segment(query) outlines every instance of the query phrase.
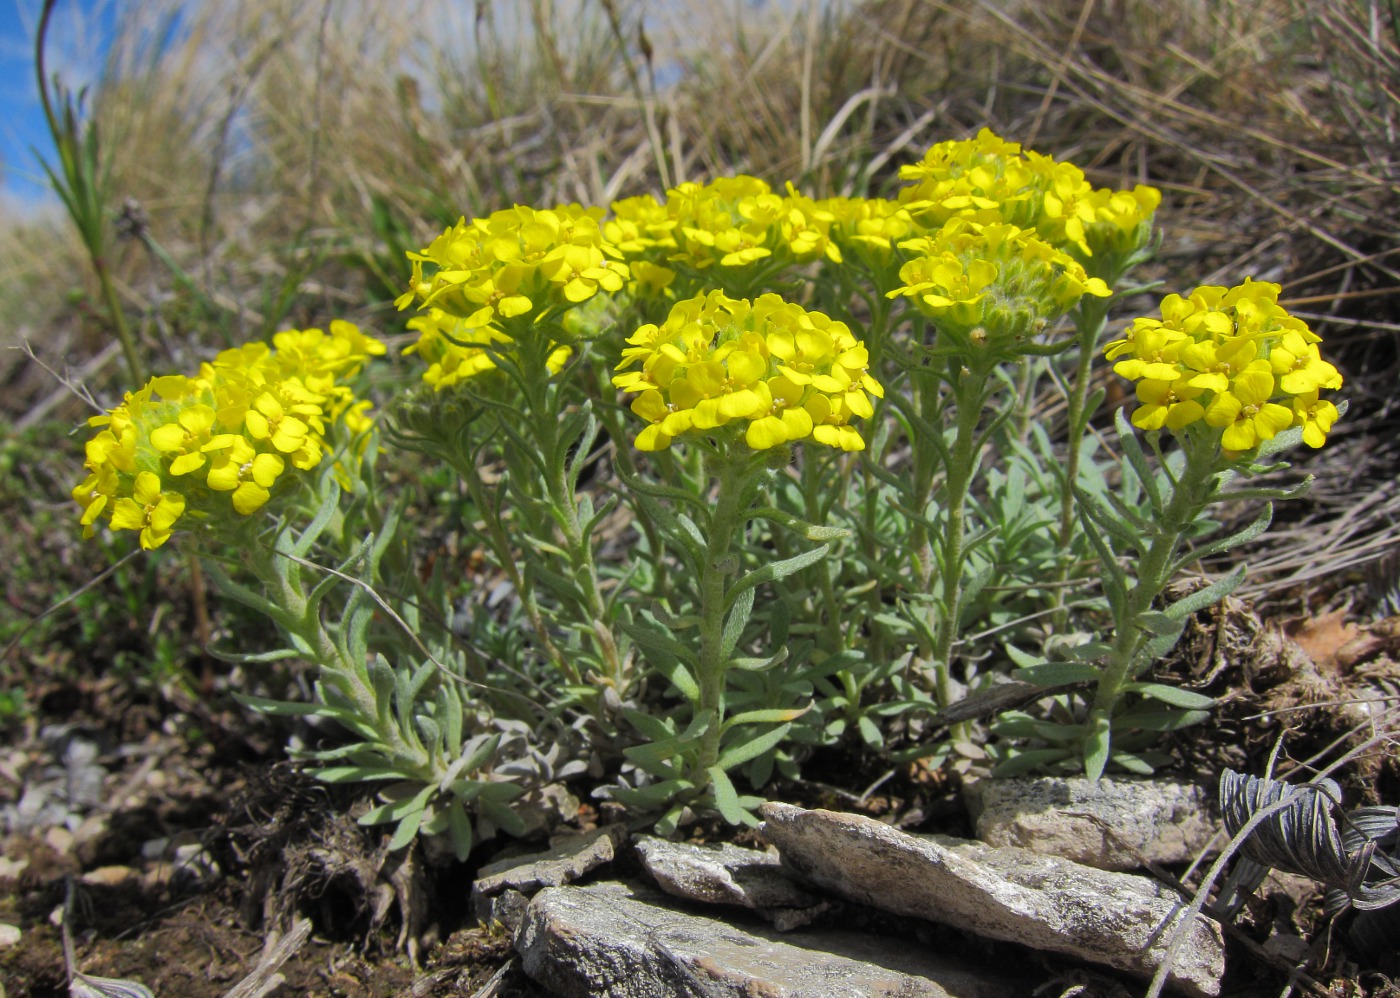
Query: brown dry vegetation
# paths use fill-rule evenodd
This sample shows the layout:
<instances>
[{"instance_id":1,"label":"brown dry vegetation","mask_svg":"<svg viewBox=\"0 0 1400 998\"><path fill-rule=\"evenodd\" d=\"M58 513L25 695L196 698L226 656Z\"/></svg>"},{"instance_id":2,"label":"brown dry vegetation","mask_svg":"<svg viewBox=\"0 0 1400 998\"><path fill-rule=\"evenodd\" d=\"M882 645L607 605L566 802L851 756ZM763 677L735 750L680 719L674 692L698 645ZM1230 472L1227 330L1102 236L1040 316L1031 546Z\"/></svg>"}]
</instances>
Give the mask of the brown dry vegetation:
<instances>
[{"instance_id":1,"label":"brown dry vegetation","mask_svg":"<svg viewBox=\"0 0 1400 998\"><path fill-rule=\"evenodd\" d=\"M815 194L883 192L929 144L989 127L1014 140L1085 166L1095 184L1153 183L1163 189L1164 246L1151 274L1172 291L1249 276L1282 282L1288 305L1323 335L1346 378L1352 408L1324 451L1305 460L1320 486L1253 555L1252 596L1296 618L1327 603L1368 615L1399 588L1397 463L1395 387L1400 365L1400 23L1383 0L879 0L847 5L795 2L717 15L712 4L573 0L491 3L260 0L159 1L126 5L102 80L89 97L111 171L112 267L149 364L176 371L210 349L344 316L390 338L404 330L391 302L405 276L401 256L454 220L516 202L607 201L721 173L747 172ZM93 674L138 675L143 722L116 737L184 738L193 725L223 759L265 760L273 740L240 715L196 702L214 682L193 638L199 614L177 564L126 568L29 631L39 614L106 568L106 554L77 545L66 500L82 456L63 429L91 411L54 376L78 377L99 402L114 401L127 386L88 263L63 217L0 220L0 297L7 348L0 356L0 422L7 424L0 489L7 524L4 688L28 691L27 714L10 729L24 747L41 724L85 720L131 701L90 691ZM38 924L61 898L33 882L0 907L0 920ZM317 943L313 960L348 967L362 927ZM246 778L229 772L188 790L206 811ZM306 994L393 994L393 989L336 985L302 967ZM468 994L461 953L438 965L444 994ZM247 967L257 946L228 937L221 960ZM28 960L38 965L58 952L43 928ZM146 899L145 925L164 927L164 896ZM32 973L11 995L59 994ZM7 762L0 797L12 800L20 789ZM225 919L246 899L207 902ZM109 972L141 974L116 960Z\"/></svg>"}]
</instances>

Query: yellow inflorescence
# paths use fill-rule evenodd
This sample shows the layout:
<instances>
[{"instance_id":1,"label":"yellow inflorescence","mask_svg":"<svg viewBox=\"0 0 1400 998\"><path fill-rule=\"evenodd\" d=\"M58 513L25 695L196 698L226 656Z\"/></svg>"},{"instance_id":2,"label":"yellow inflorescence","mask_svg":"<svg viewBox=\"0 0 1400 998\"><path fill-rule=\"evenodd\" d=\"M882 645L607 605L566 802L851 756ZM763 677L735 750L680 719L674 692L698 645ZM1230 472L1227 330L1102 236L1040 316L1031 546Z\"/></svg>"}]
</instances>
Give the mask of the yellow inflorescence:
<instances>
[{"instance_id":1,"label":"yellow inflorescence","mask_svg":"<svg viewBox=\"0 0 1400 998\"><path fill-rule=\"evenodd\" d=\"M979 223L963 218L952 218L934 233L901 242L899 247L914 256L899 271L903 285L888 292L887 297L909 297L940 324L940 332L963 352L975 347L966 332L980 328L984 346L996 353L1011 352L1038 324L1059 317L1085 294L1106 297L1112 292L1100 278L1090 277L1078 260L1025 229L1001 222Z\"/></svg>"},{"instance_id":2,"label":"yellow inflorescence","mask_svg":"<svg viewBox=\"0 0 1400 998\"><path fill-rule=\"evenodd\" d=\"M652 451L668 447L673 438L692 431L708 431L733 423L745 423L744 440L755 451L807 439L849 451L864 449L864 441L848 420L873 414L869 396L882 397L883 388L867 371L868 353L845 324L767 293L753 302L714 292L677 303L664 323L643 325L628 340L618 370L639 367L613 377L618 388L639 394L631 409L650 424L637 435L636 447Z\"/></svg>"},{"instance_id":3,"label":"yellow inflorescence","mask_svg":"<svg viewBox=\"0 0 1400 998\"><path fill-rule=\"evenodd\" d=\"M463 320L466 329L476 329L514 317L542 314L552 308L567 308L592 298L596 293L620 291L629 275L619 250L605 238L600 223L604 210L569 204L545 211L521 205L473 220L462 219L423 250L409 255L414 267L410 289L395 302L402 309L418 300L423 308L434 307Z\"/></svg>"},{"instance_id":4,"label":"yellow inflorescence","mask_svg":"<svg viewBox=\"0 0 1400 998\"><path fill-rule=\"evenodd\" d=\"M943 142L930 147L921 162L901 167L901 178L913 182L900 192L899 201L916 221L925 228L936 229L955 217L981 223L1008 223L1031 230L1055 248L1089 257L1105 249L1124 251L1143 236L1138 227L1149 222L1162 197L1156 188L1138 184L1131 192L1092 187L1079 167L1030 151L1023 152L1019 143L1005 141L984 127L974 139Z\"/></svg>"},{"instance_id":5,"label":"yellow inflorescence","mask_svg":"<svg viewBox=\"0 0 1400 998\"><path fill-rule=\"evenodd\" d=\"M1181 430L1198 422L1221 430L1221 448L1232 453L1248 452L1290 426L1301 426L1305 443L1320 448L1339 412L1331 402L1319 398L1319 391L1341 388L1343 378L1334 366L1321 358L1317 345L1322 339L1278 304L1279 284L1248 280L1233 288L1201 286L1185 298L1172 293L1161 302L1161 318L1137 317L1121 339L1109 344L1105 352L1119 374L1136 382L1137 399L1142 403L1132 416L1133 424L1145 430Z\"/></svg>"},{"instance_id":6,"label":"yellow inflorescence","mask_svg":"<svg viewBox=\"0 0 1400 998\"><path fill-rule=\"evenodd\" d=\"M162 546L187 510L211 513L226 505L245 517L262 507L288 466L306 471L317 466L325 455L327 426L338 424L355 434L369 428L368 401L357 401L345 381L357 374L370 357L384 353L384 346L349 323L335 320L327 331L312 329L277 333L272 348L259 342L221 353L193 376L157 376L108 413L88 421L100 430L86 443L88 477L71 492L83 509L81 520L87 537L104 521L113 529L138 531L143 549Z\"/></svg>"}]
</instances>

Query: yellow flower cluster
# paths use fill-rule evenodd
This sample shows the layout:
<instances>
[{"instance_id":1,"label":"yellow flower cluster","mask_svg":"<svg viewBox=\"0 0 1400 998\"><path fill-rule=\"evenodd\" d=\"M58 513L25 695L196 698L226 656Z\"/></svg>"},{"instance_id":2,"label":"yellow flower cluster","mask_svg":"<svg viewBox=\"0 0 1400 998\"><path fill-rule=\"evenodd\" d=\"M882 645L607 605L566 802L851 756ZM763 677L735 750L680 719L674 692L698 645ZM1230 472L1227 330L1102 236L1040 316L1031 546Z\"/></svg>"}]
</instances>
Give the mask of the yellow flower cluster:
<instances>
[{"instance_id":1,"label":"yellow flower cluster","mask_svg":"<svg viewBox=\"0 0 1400 998\"><path fill-rule=\"evenodd\" d=\"M1321 358L1317 345L1322 339L1278 304L1279 284L1248 280L1233 288L1202 285L1185 298L1172 293L1161 302L1160 318L1137 317L1122 338L1107 345L1105 352L1119 374L1136 382L1136 396L1142 404L1132 416L1133 424L1144 430L1180 430L1200 422L1221 431L1221 448L1230 453L1248 452L1290 426L1301 426L1305 443L1320 448L1339 413L1333 403L1319 398L1319 391L1341 388L1343 378L1334 366Z\"/></svg>"},{"instance_id":2,"label":"yellow flower cluster","mask_svg":"<svg viewBox=\"0 0 1400 998\"><path fill-rule=\"evenodd\" d=\"M127 394L120 406L88 421L99 430L86 444L88 477L73 490L87 537L104 521L113 529L138 531L143 549L161 547L186 511L208 515L227 505L245 517L263 506L288 465L305 471L317 466L325 455L327 427L339 424L355 435L369 427L368 401L357 401L345 381L355 376L371 356L384 354L384 346L349 323L337 320L327 330L288 330L275 335L272 348L260 342L222 352L193 376L162 376Z\"/></svg>"},{"instance_id":3,"label":"yellow flower cluster","mask_svg":"<svg viewBox=\"0 0 1400 998\"><path fill-rule=\"evenodd\" d=\"M674 276L673 265L703 272L714 267L739 269L783 253L784 262L805 262L824 258L840 263L840 252L829 236L834 218L822 203L804 196L789 183L786 196L774 193L766 182L751 176L722 177L707 184L683 183L668 191L664 203L645 195L613 203L613 219L604 225L605 233L628 258L651 266L642 272L651 284L666 287Z\"/></svg>"},{"instance_id":4,"label":"yellow flower cluster","mask_svg":"<svg viewBox=\"0 0 1400 998\"><path fill-rule=\"evenodd\" d=\"M463 320L464 329L477 329L519 316L538 317L553 309L567 309L603 292L619 292L630 275L617 247L604 238L600 223L604 210L574 204L543 211L520 205L482 218L460 221L420 252L409 254L413 267L410 289L395 302L401 310L418 300L423 308L434 307Z\"/></svg>"},{"instance_id":5,"label":"yellow flower cluster","mask_svg":"<svg viewBox=\"0 0 1400 998\"><path fill-rule=\"evenodd\" d=\"M978 351L994 356L1015 354L1019 343L1071 307L1084 293L1105 298L1112 292L1100 278L1090 276L1076 259L1027 230L1003 222L979 223L963 218L952 218L934 233L898 243L900 248L915 255L899 270L903 285L888 292L887 297L909 297L938 323L940 337L959 353Z\"/></svg>"},{"instance_id":6,"label":"yellow flower cluster","mask_svg":"<svg viewBox=\"0 0 1400 998\"><path fill-rule=\"evenodd\" d=\"M1010 223L1032 231L1060 250L1073 250L1087 258L1104 249L1126 252L1146 237L1139 227L1149 223L1161 199L1160 190L1139 184L1131 192L1092 187L1078 166L1030 151L1023 152L1019 143L1005 141L984 127L974 139L944 142L932 146L919 163L901 167L901 178L913 182L899 193L899 201L924 228L936 229L955 217L982 223Z\"/></svg>"},{"instance_id":7,"label":"yellow flower cluster","mask_svg":"<svg viewBox=\"0 0 1400 998\"><path fill-rule=\"evenodd\" d=\"M636 446L645 452L665 449L675 437L690 431L708 431L733 423L746 422L744 438L749 447L759 451L806 439L848 451L864 449L864 441L848 420L873 415L869 396L883 397L883 387L867 372L868 353L845 324L767 293L752 302L713 292L677 303L662 325L644 324L628 340L617 370L640 367L614 377L614 386L639 395L630 408L650 424L637 435Z\"/></svg>"}]
</instances>

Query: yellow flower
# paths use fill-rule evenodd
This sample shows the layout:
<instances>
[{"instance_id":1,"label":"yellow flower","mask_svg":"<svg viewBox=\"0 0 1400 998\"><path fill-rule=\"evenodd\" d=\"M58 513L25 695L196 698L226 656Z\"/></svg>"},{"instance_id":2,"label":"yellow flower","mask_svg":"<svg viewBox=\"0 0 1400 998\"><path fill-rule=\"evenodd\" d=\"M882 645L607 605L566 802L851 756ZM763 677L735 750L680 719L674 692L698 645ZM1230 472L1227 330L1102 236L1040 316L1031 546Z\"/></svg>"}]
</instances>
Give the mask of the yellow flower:
<instances>
[{"instance_id":1,"label":"yellow flower","mask_svg":"<svg viewBox=\"0 0 1400 998\"><path fill-rule=\"evenodd\" d=\"M1333 365L1321 359L1316 343L1308 342L1300 331L1290 329L1284 333L1279 342L1268 355L1272 369L1280 378L1280 387L1286 393L1297 396L1312 394L1315 398L1319 389L1336 389L1342 386L1342 377Z\"/></svg>"},{"instance_id":2,"label":"yellow flower","mask_svg":"<svg viewBox=\"0 0 1400 998\"><path fill-rule=\"evenodd\" d=\"M319 407L294 405L289 411L271 392L263 392L244 416L249 433L254 440L267 440L280 452L288 454L298 451L305 445L311 429L309 425L292 413L312 414L301 410L308 408L319 415Z\"/></svg>"},{"instance_id":3,"label":"yellow flower","mask_svg":"<svg viewBox=\"0 0 1400 998\"><path fill-rule=\"evenodd\" d=\"M118 486L118 475L115 467L106 463L97 465L96 469L71 492L72 498L83 507L83 513L79 521L84 528L83 538L90 538L95 530L95 525L100 515L104 510L110 512L110 504L114 502Z\"/></svg>"},{"instance_id":4,"label":"yellow flower","mask_svg":"<svg viewBox=\"0 0 1400 998\"><path fill-rule=\"evenodd\" d=\"M151 431L150 440L156 450L166 454L176 454L168 470L171 475L178 477L202 467L206 461L202 448L208 441L216 420L215 410L207 404L198 404L180 411L176 422L163 425Z\"/></svg>"},{"instance_id":5,"label":"yellow flower","mask_svg":"<svg viewBox=\"0 0 1400 998\"><path fill-rule=\"evenodd\" d=\"M1220 442L1226 451L1240 452L1251 450L1263 441L1271 439L1279 432L1293 424L1295 414L1284 406L1270 401L1273 392L1274 378L1265 361L1252 364L1233 379L1228 390L1217 392L1206 410L1206 422L1212 426L1225 428Z\"/></svg>"},{"instance_id":6,"label":"yellow flower","mask_svg":"<svg viewBox=\"0 0 1400 998\"><path fill-rule=\"evenodd\" d=\"M1206 411L1197 400L1205 390L1194 386L1185 377L1172 380L1143 380L1136 386L1137 399L1144 404L1135 411L1132 417L1132 424L1144 430L1158 430L1165 426L1173 430L1181 430L1186 426L1203 418Z\"/></svg>"},{"instance_id":7,"label":"yellow flower","mask_svg":"<svg viewBox=\"0 0 1400 998\"><path fill-rule=\"evenodd\" d=\"M1339 411L1331 401L1319 400L1317 391L1298 395L1293 401L1293 425L1303 427L1303 440L1309 447L1318 448L1322 446L1333 424L1339 416Z\"/></svg>"},{"instance_id":8,"label":"yellow flower","mask_svg":"<svg viewBox=\"0 0 1400 998\"><path fill-rule=\"evenodd\" d=\"M113 529L139 531L142 549L152 550L164 544L172 534L174 525L185 511L186 500L183 495L174 492L162 493L160 477L153 472L143 471L136 476L132 497L117 499L110 522Z\"/></svg>"},{"instance_id":9,"label":"yellow flower","mask_svg":"<svg viewBox=\"0 0 1400 998\"><path fill-rule=\"evenodd\" d=\"M285 469L284 459L278 454L256 452L252 444L240 436L230 435L222 440L211 441L210 448L222 445L209 470L207 484L213 490L233 493L231 500L235 511L242 515L249 515L264 505L270 497L270 489Z\"/></svg>"}]
</instances>

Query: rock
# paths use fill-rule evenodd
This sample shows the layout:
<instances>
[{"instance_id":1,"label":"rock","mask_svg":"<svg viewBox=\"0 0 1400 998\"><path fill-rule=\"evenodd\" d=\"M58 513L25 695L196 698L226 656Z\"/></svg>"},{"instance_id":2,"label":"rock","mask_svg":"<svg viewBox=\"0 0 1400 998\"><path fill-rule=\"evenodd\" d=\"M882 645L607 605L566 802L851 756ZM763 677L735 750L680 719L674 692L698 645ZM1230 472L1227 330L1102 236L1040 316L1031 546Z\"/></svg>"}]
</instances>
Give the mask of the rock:
<instances>
[{"instance_id":1,"label":"rock","mask_svg":"<svg viewBox=\"0 0 1400 998\"><path fill-rule=\"evenodd\" d=\"M96 886L113 887L120 887L138 879L139 873L133 868L123 865L110 865L96 868L83 874L80 879L85 884Z\"/></svg>"},{"instance_id":2,"label":"rock","mask_svg":"<svg viewBox=\"0 0 1400 998\"><path fill-rule=\"evenodd\" d=\"M964 797L976 824L976 837L991 845L1021 847L1107 870L1140 869L1143 859L1159 863L1189 862L1207 848L1218 827L1212 816L1214 794L1195 784L1170 780L1101 779L1096 783L1081 777L982 779L966 785Z\"/></svg>"},{"instance_id":3,"label":"rock","mask_svg":"<svg viewBox=\"0 0 1400 998\"><path fill-rule=\"evenodd\" d=\"M739 847L728 843L704 844L678 843L650 836L637 836L634 845L643 864L664 892L680 898L710 904L734 905L754 910L784 931L807 924L829 907L823 900L798 886L784 870L777 854Z\"/></svg>"},{"instance_id":4,"label":"rock","mask_svg":"<svg viewBox=\"0 0 1400 998\"><path fill-rule=\"evenodd\" d=\"M155 888L169 886L178 890L199 890L209 887L220 878L221 872L212 855L205 846L199 833L185 830L172 838L160 838L149 840L142 845L142 858L153 862L145 877L148 887Z\"/></svg>"},{"instance_id":5,"label":"rock","mask_svg":"<svg viewBox=\"0 0 1400 998\"><path fill-rule=\"evenodd\" d=\"M992 938L1078 957L1143 976L1152 976L1164 955L1182 906L1176 895L1147 878L1105 871L1011 847L994 847L944 836L911 836L870 818L772 803L761 806L765 837L779 848L784 864L810 882L852 900L896 913L924 918ZM1173 963L1173 981L1188 994L1216 996L1224 967L1223 941L1217 924L1199 919L1190 929Z\"/></svg>"},{"instance_id":6,"label":"rock","mask_svg":"<svg viewBox=\"0 0 1400 998\"><path fill-rule=\"evenodd\" d=\"M514 942L526 972L560 998L717 998L730 995L769 998L854 998L881 996L905 998L990 998L1029 993L1032 985L999 972L972 968L951 959L920 952L906 943L850 932L803 932L780 936L764 927L747 929L677 911L661 895L614 881L588 886L543 889L531 902Z\"/></svg>"},{"instance_id":7,"label":"rock","mask_svg":"<svg viewBox=\"0 0 1400 998\"><path fill-rule=\"evenodd\" d=\"M511 888L528 895L544 887L559 886L577 880L598 867L612 861L626 834L624 825L614 824L562 839L546 852L508 858L483 866L473 887L473 892L489 897Z\"/></svg>"},{"instance_id":8,"label":"rock","mask_svg":"<svg viewBox=\"0 0 1400 998\"><path fill-rule=\"evenodd\" d=\"M44 840L54 852L61 856L68 855L73 848L75 840L73 833L64 826L55 826L47 829L44 834Z\"/></svg>"},{"instance_id":9,"label":"rock","mask_svg":"<svg viewBox=\"0 0 1400 998\"><path fill-rule=\"evenodd\" d=\"M21 930L16 926L6 923L0 923L0 949L12 947L20 942L22 935Z\"/></svg>"},{"instance_id":10,"label":"rock","mask_svg":"<svg viewBox=\"0 0 1400 998\"><path fill-rule=\"evenodd\" d=\"M499 923L512 933L517 929L522 919L529 900L522 892L513 888L507 888L495 895L484 895L474 890L471 898L473 914L477 921L489 925Z\"/></svg>"}]
</instances>

